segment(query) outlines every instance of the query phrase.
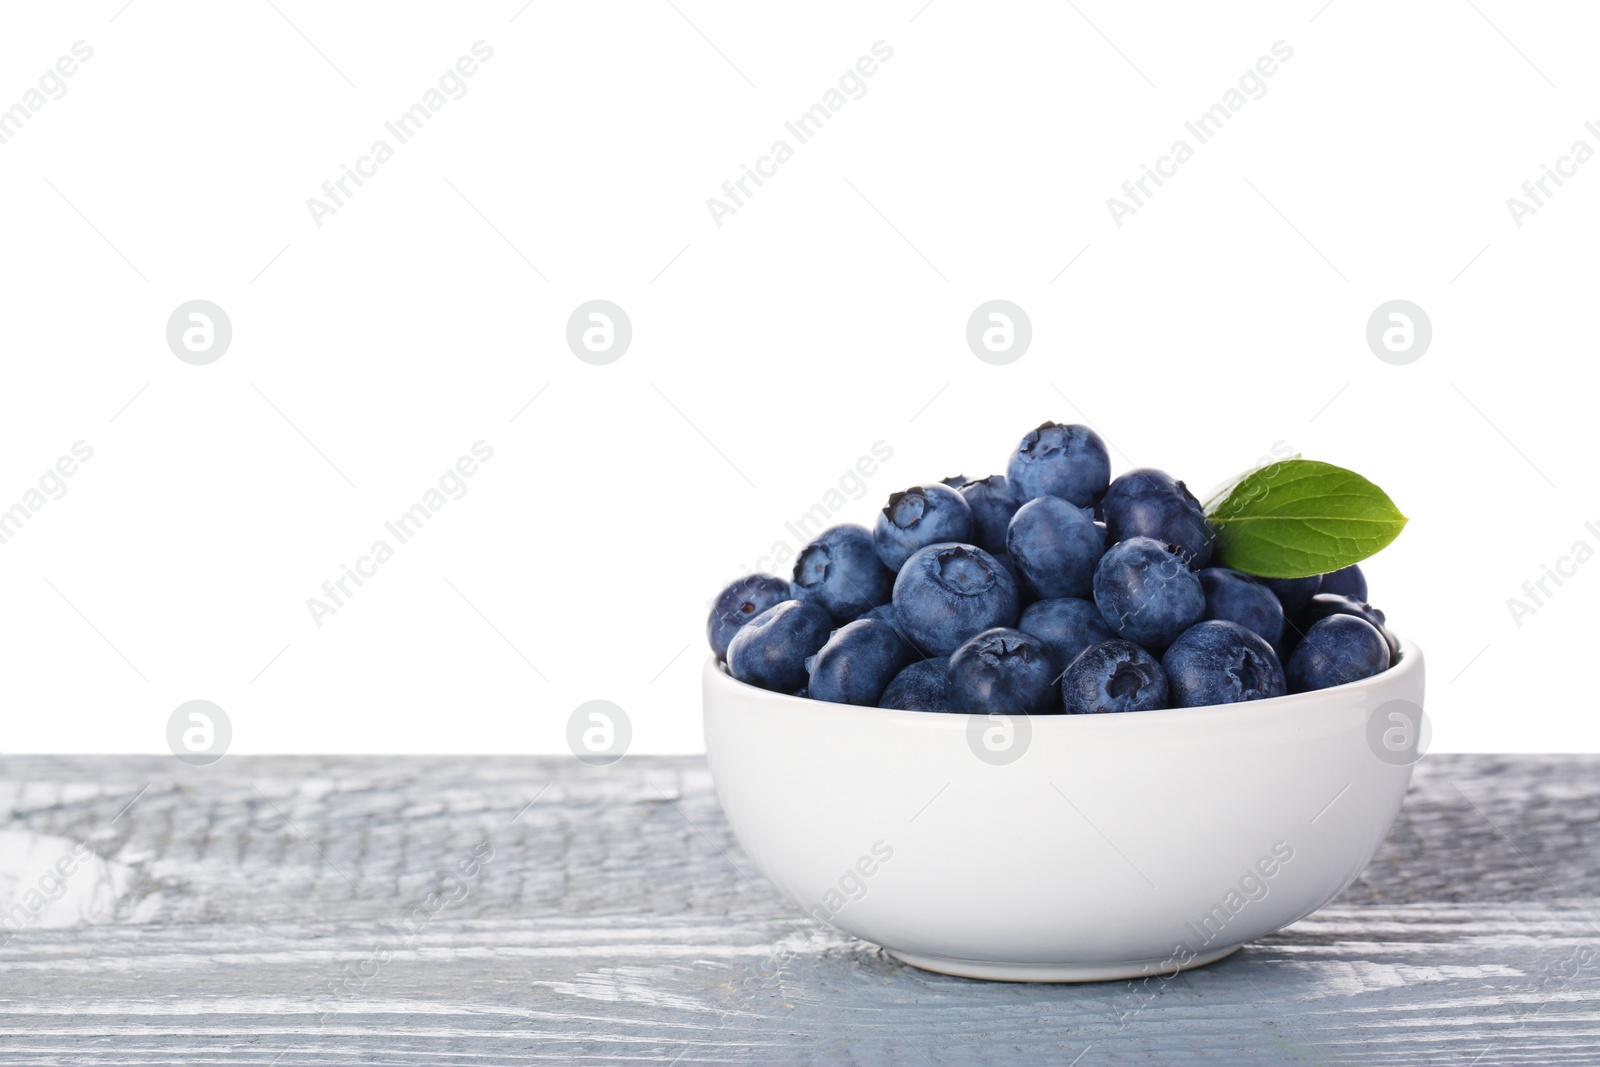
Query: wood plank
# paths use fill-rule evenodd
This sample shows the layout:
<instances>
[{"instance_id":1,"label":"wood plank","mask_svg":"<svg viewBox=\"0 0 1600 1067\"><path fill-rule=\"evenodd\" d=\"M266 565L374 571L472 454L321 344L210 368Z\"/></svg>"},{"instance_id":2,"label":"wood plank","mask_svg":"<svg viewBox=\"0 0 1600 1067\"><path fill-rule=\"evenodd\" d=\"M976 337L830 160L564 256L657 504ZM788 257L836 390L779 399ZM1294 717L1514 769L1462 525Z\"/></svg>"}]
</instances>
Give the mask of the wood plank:
<instances>
[{"instance_id":1,"label":"wood plank","mask_svg":"<svg viewBox=\"0 0 1600 1067\"><path fill-rule=\"evenodd\" d=\"M16 896L82 840L96 852L0 951L0 1061L8 1063L548 1063L552 1062L825 1063L1158 1062L1462 1064L1597 1063L1600 1046L1600 757L1453 757L1424 759L1399 822L1370 868L1334 905L1218 964L1170 979L1077 986L990 984L922 973L813 923L784 902L743 858L721 815L702 759L642 758L594 769L565 758L240 758L199 770L161 759L0 758L0 888Z\"/></svg>"}]
</instances>

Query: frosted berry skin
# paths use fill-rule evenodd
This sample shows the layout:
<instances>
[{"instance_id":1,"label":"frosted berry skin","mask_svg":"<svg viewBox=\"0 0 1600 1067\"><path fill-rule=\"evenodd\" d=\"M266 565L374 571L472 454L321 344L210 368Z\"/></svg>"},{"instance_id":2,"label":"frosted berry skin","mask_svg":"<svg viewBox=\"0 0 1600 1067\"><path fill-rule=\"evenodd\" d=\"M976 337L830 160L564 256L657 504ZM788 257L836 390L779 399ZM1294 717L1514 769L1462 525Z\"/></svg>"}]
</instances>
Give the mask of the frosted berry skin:
<instances>
[{"instance_id":1,"label":"frosted berry skin","mask_svg":"<svg viewBox=\"0 0 1600 1067\"><path fill-rule=\"evenodd\" d=\"M1317 592L1347 596L1357 601L1366 602L1368 594L1368 586L1363 572L1357 563L1339 570L1322 575Z\"/></svg>"},{"instance_id":2,"label":"frosted berry skin","mask_svg":"<svg viewBox=\"0 0 1600 1067\"><path fill-rule=\"evenodd\" d=\"M897 572L913 552L930 544L950 542L966 543L971 540L973 521L972 509L961 493L943 484L931 484L893 493L875 520L873 539L879 559L889 570Z\"/></svg>"},{"instance_id":3,"label":"frosted berry skin","mask_svg":"<svg viewBox=\"0 0 1600 1067\"><path fill-rule=\"evenodd\" d=\"M1105 492L1110 479L1110 464L1105 442L1088 426L1047 422L1023 436L1008 462L1007 481L1014 496L1022 503L1046 495L1062 498L1081 507L1091 506Z\"/></svg>"},{"instance_id":4,"label":"frosted berry skin","mask_svg":"<svg viewBox=\"0 0 1600 1067\"><path fill-rule=\"evenodd\" d=\"M871 608L889 602L895 575L884 566L878 556L872 534L860 525L842 524L826 530L801 550L793 569L792 593L795 597L818 605L828 612L837 623L852 621Z\"/></svg>"},{"instance_id":5,"label":"frosted berry skin","mask_svg":"<svg viewBox=\"0 0 1600 1067\"><path fill-rule=\"evenodd\" d=\"M997 556L1006 552L1005 538L1008 525L1022 502L1017 498L1006 477L998 474L980 479L967 479L961 476L945 479L943 483L958 490L970 507L973 518L972 536L967 541Z\"/></svg>"},{"instance_id":6,"label":"frosted berry skin","mask_svg":"<svg viewBox=\"0 0 1600 1067\"><path fill-rule=\"evenodd\" d=\"M1068 714L1120 713L1164 709L1169 703L1169 683L1161 664L1144 649L1134 643L1119 639L1113 639L1089 647L1074 659L1062 675L1061 691L1065 710Z\"/></svg>"},{"instance_id":7,"label":"frosted berry skin","mask_svg":"<svg viewBox=\"0 0 1600 1067\"><path fill-rule=\"evenodd\" d=\"M1374 627L1384 638L1390 652L1391 662L1399 658L1399 642L1387 627L1385 613L1371 605L1347 596L1318 592L1293 619L1293 625L1286 630L1284 643L1290 654L1310 628L1323 619L1336 614L1350 615L1364 620Z\"/></svg>"},{"instance_id":8,"label":"frosted berry skin","mask_svg":"<svg viewBox=\"0 0 1600 1067\"><path fill-rule=\"evenodd\" d=\"M1281 604L1286 617L1293 619L1305 608L1313 596L1319 592L1322 579L1322 575L1313 575L1308 577L1289 579L1262 578L1258 580L1274 592Z\"/></svg>"},{"instance_id":9,"label":"frosted berry skin","mask_svg":"<svg viewBox=\"0 0 1600 1067\"><path fill-rule=\"evenodd\" d=\"M975 546L952 543L928 546L911 555L893 584L893 607L901 628L917 650L926 655L947 655L979 632L998 626L1013 627L1019 616L1018 588L1012 575L995 557Z\"/></svg>"},{"instance_id":10,"label":"frosted berry skin","mask_svg":"<svg viewBox=\"0 0 1600 1067\"><path fill-rule=\"evenodd\" d=\"M1106 534L1083 510L1058 497L1038 497L1022 506L1013 517L1007 532L1007 551L1030 592L1041 598L1085 597L1091 594L1095 569L1104 551Z\"/></svg>"},{"instance_id":11,"label":"frosted berry skin","mask_svg":"<svg viewBox=\"0 0 1600 1067\"><path fill-rule=\"evenodd\" d=\"M934 712L948 712L952 710L949 696L948 675L948 661L942 657L912 663L901 670L890 683L880 698L878 706L886 709Z\"/></svg>"},{"instance_id":12,"label":"frosted berry skin","mask_svg":"<svg viewBox=\"0 0 1600 1067\"><path fill-rule=\"evenodd\" d=\"M1172 707L1195 707L1239 702L1281 696L1288 692L1284 672L1273 648L1258 635L1236 623L1220 620L1210 620L1198 623L1181 634L1168 648L1161 661L1167 676Z\"/></svg>"},{"instance_id":13,"label":"frosted berry skin","mask_svg":"<svg viewBox=\"0 0 1600 1067\"><path fill-rule=\"evenodd\" d=\"M1036 598L1013 560L1008 553L1003 552L996 554L990 553L999 566L1009 574L1017 591L1019 610L1034 602Z\"/></svg>"},{"instance_id":14,"label":"frosted berry skin","mask_svg":"<svg viewBox=\"0 0 1600 1067\"><path fill-rule=\"evenodd\" d=\"M1235 622L1251 630L1276 647L1283 638L1286 622L1282 606L1273 592L1248 575L1225 568L1206 568L1198 572L1206 598L1206 618Z\"/></svg>"},{"instance_id":15,"label":"frosted berry skin","mask_svg":"<svg viewBox=\"0 0 1600 1067\"><path fill-rule=\"evenodd\" d=\"M872 608L862 614L859 619L878 619L889 623L898 629L898 622L895 615L892 603L885 603Z\"/></svg>"},{"instance_id":16,"label":"frosted berry skin","mask_svg":"<svg viewBox=\"0 0 1600 1067\"><path fill-rule=\"evenodd\" d=\"M1121 637L1155 652L1165 648L1182 632L1203 618L1207 601L1199 579L1173 548L1148 538L1137 537L1115 544L1103 554L1093 580L1094 600L1104 620Z\"/></svg>"},{"instance_id":17,"label":"frosted berry skin","mask_svg":"<svg viewBox=\"0 0 1600 1067\"><path fill-rule=\"evenodd\" d=\"M1391 662L1389 646L1378 629L1365 620L1354 615L1334 614L1320 620L1308 629L1290 658L1286 673L1289 691L1298 693L1327 688L1372 676L1388 669Z\"/></svg>"},{"instance_id":18,"label":"frosted berry skin","mask_svg":"<svg viewBox=\"0 0 1600 1067\"><path fill-rule=\"evenodd\" d=\"M736 632L728 648L728 669L736 680L778 692L793 693L808 685L807 661L826 643L833 628L832 620L826 611L814 604L790 599L766 610Z\"/></svg>"},{"instance_id":19,"label":"frosted berry skin","mask_svg":"<svg viewBox=\"0 0 1600 1067\"><path fill-rule=\"evenodd\" d=\"M882 620L860 619L837 629L810 661L808 691L812 699L845 704L875 706L884 690L911 657L911 651L892 625Z\"/></svg>"},{"instance_id":20,"label":"frosted berry skin","mask_svg":"<svg viewBox=\"0 0 1600 1067\"><path fill-rule=\"evenodd\" d=\"M1210 561L1215 538L1201 505L1184 484L1162 470L1142 468L1121 475L1111 483L1099 504L1099 511L1106 525L1108 542L1115 543L1138 537L1147 537L1175 547L1193 569L1203 568Z\"/></svg>"},{"instance_id":21,"label":"frosted berry skin","mask_svg":"<svg viewBox=\"0 0 1600 1067\"><path fill-rule=\"evenodd\" d=\"M1056 671L1053 658L1039 638L1014 629L1001 627L984 631L963 644L950 658L948 671L950 700L953 707L964 712L979 714L1041 714L1056 711Z\"/></svg>"},{"instance_id":22,"label":"frosted berry skin","mask_svg":"<svg viewBox=\"0 0 1600 1067\"><path fill-rule=\"evenodd\" d=\"M1105 622L1095 604L1087 599L1057 598L1037 601L1023 610L1016 628L1038 637L1052 654L1058 671L1065 670L1080 653L1090 646L1116 638L1116 634Z\"/></svg>"},{"instance_id":23,"label":"frosted berry skin","mask_svg":"<svg viewBox=\"0 0 1600 1067\"><path fill-rule=\"evenodd\" d=\"M726 660L728 644L738 630L766 609L791 598L789 582L771 575L753 574L736 580L724 588L716 599L707 619L707 638L718 660Z\"/></svg>"}]
</instances>

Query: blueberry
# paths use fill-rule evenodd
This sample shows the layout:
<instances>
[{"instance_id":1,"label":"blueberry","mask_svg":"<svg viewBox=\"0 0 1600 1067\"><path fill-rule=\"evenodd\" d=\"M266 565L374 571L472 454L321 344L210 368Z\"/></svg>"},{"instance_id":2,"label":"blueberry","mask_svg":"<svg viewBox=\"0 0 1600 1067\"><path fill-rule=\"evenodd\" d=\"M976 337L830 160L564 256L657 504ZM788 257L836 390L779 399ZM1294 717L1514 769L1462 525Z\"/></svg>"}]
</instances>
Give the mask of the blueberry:
<instances>
[{"instance_id":1,"label":"blueberry","mask_svg":"<svg viewBox=\"0 0 1600 1067\"><path fill-rule=\"evenodd\" d=\"M1152 655L1138 645L1125 640L1115 639L1092 645L1073 660L1063 675L1061 688L1065 709L1068 714L1113 713L1162 709L1168 707L1169 689L1165 671Z\"/></svg>"},{"instance_id":2,"label":"blueberry","mask_svg":"<svg viewBox=\"0 0 1600 1067\"><path fill-rule=\"evenodd\" d=\"M1038 638L1014 629L997 627L978 633L954 652L949 661L949 683L951 704L958 710L971 713L1039 714L1055 710L1057 670L1050 652Z\"/></svg>"},{"instance_id":3,"label":"blueberry","mask_svg":"<svg viewBox=\"0 0 1600 1067\"><path fill-rule=\"evenodd\" d=\"M1210 620L1198 623L1183 632L1166 651L1161 662L1167 676L1174 707L1191 707L1224 704L1285 695L1286 689L1285 676L1277 655L1264 639L1239 624L1223 620Z\"/></svg>"},{"instance_id":4,"label":"blueberry","mask_svg":"<svg viewBox=\"0 0 1600 1067\"><path fill-rule=\"evenodd\" d=\"M1278 598L1286 617L1294 618L1319 591L1322 576L1314 575L1308 577L1287 579L1265 578L1256 579L1273 591Z\"/></svg>"},{"instance_id":5,"label":"blueberry","mask_svg":"<svg viewBox=\"0 0 1600 1067\"><path fill-rule=\"evenodd\" d=\"M863 614L860 618L879 620L888 623L901 638L910 654L917 658L921 658L922 650L917 647L901 623L892 603L888 603L876 607Z\"/></svg>"},{"instance_id":6,"label":"blueberry","mask_svg":"<svg viewBox=\"0 0 1600 1067\"><path fill-rule=\"evenodd\" d=\"M1382 611L1366 603L1347 596L1318 592L1294 619L1294 629L1286 636L1292 645L1303 639L1302 635L1307 634L1316 623L1327 617L1341 614L1360 618L1372 625L1383 636L1390 651L1391 661L1399 657L1399 641L1386 626L1386 617Z\"/></svg>"},{"instance_id":7,"label":"blueberry","mask_svg":"<svg viewBox=\"0 0 1600 1067\"><path fill-rule=\"evenodd\" d=\"M1308 629L1289 660L1287 674L1289 688L1296 693L1321 689L1366 678L1388 669L1391 660L1389 647L1379 630L1363 619L1349 614L1334 614L1320 620Z\"/></svg>"},{"instance_id":8,"label":"blueberry","mask_svg":"<svg viewBox=\"0 0 1600 1067\"><path fill-rule=\"evenodd\" d=\"M802 550L793 568L793 592L798 598L820 605L839 623L851 621L870 608L890 601L894 574L884 567L877 554L872 536L864 527L843 523L826 530Z\"/></svg>"},{"instance_id":9,"label":"blueberry","mask_svg":"<svg viewBox=\"0 0 1600 1067\"><path fill-rule=\"evenodd\" d=\"M1237 623L1258 634L1270 644L1277 646L1282 638L1285 625L1283 609L1275 594L1252 578L1240 572L1224 568L1207 568L1198 572L1206 598L1206 619L1220 619Z\"/></svg>"},{"instance_id":10,"label":"blueberry","mask_svg":"<svg viewBox=\"0 0 1600 1067\"><path fill-rule=\"evenodd\" d=\"M911 657L911 651L892 625L882 620L859 619L836 630L808 664L810 698L835 703L875 706L884 690Z\"/></svg>"},{"instance_id":11,"label":"blueberry","mask_svg":"<svg viewBox=\"0 0 1600 1067\"><path fill-rule=\"evenodd\" d=\"M718 595L707 620L707 634L710 645L719 660L726 660L728 645L737 630L768 608L791 598L789 582L769 575L754 574L736 580L724 588Z\"/></svg>"},{"instance_id":12,"label":"blueberry","mask_svg":"<svg viewBox=\"0 0 1600 1067\"><path fill-rule=\"evenodd\" d=\"M1019 608L1025 604L1032 602L1035 598L1024 579L1022 574L1008 553L1003 551L998 554L992 554L995 561L1010 575L1017 590L1019 599Z\"/></svg>"},{"instance_id":13,"label":"blueberry","mask_svg":"<svg viewBox=\"0 0 1600 1067\"><path fill-rule=\"evenodd\" d=\"M737 631L729 645L727 660L730 673L739 681L780 692L791 693L808 684L806 661L828 641L833 622L825 610L813 603L790 599L767 609Z\"/></svg>"},{"instance_id":14,"label":"blueberry","mask_svg":"<svg viewBox=\"0 0 1600 1067\"><path fill-rule=\"evenodd\" d=\"M891 494L887 504L877 517L873 532L873 539L879 559L892 571L898 571L913 552L930 544L952 542L968 542L971 538L973 521L970 507L964 497L954 489L942 484L931 484Z\"/></svg>"},{"instance_id":15,"label":"blueberry","mask_svg":"<svg viewBox=\"0 0 1600 1067\"><path fill-rule=\"evenodd\" d=\"M1212 555L1214 536L1199 502L1182 482L1159 470L1143 468L1124 473L1112 482L1100 502L1100 510L1107 527L1108 541L1114 543L1137 537L1148 537L1164 543L1178 546L1179 552L1196 570L1206 565Z\"/></svg>"},{"instance_id":16,"label":"blueberry","mask_svg":"<svg viewBox=\"0 0 1600 1067\"><path fill-rule=\"evenodd\" d=\"M967 502L972 512L973 526L970 542L998 557L1006 551L1005 537L1008 524L1021 504L1004 476L995 475L980 479L970 480L961 477L945 480L946 484L956 488Z\"/></svg>"},{"instance_id":17,"label":"blueberry","mask_svg":"<svg viewBox=\"0 0 1600 1067\"><path fill-rule=\"evenodd\" d=\"M991 627L1013 625L1018 618L1019 605L1016 581L994 556L974 546L950 543L928 546L911 555L893 583L893 603L897 620L915 647L926 654L948 655L974 635Z\"/></svg>"},{"instance_id":18,"label":"blueberry","mask_svg":"<svg viewBox=\"0 0 1600 1067\"><path fill-rule=\"evenodd\" d=\"M1322 575L1317 592L1347 596L1357 601L1366 602L1368 594L1368 584L1359 565L1353 564L1340 570Z\"/></svg>"},{"instance_id":19,"label":"blueberry","mask_svg":"<svg viewBox=\"0 0 1600 1067\"><path fill-rule=\"evenodd\" d=\"M1046 496L1031 500L1016 512L1007 531L1007 551L1031 591L1041 598L1084 597L1092 592L1095 568L1104 550L1104 534L1083 510L1058 497Z\"/></svg>"},{"instance_id":20,"label":"blueberry","mask_svg":"<svg viewBox=\"0 0 1600 1067\"><path fill-rule=\"evenodd\" d=\"M1145 537L1135 537L1112 546L1103 555L1093 578L1093 598L1105 621L1122 637L1157 652L1203 617L1207 601L1199 579L1173 547Z\"/></svg>"},{"instance_id":21,"label":"blueberry","mask_svg":"<svg viewBox=\"0 0 1600 1067\"><path fill-rule=\"evenodd\" d=\"M1094 430L1082 425L1067 425L1047 422L1024 435L1009 461L1007 475L1010 488L1021 503L1046 495L1061 497L1078 506L1090 506L1106 489L1110 474L1109 456L1104 442Z\"/></svg>"},{"instance_id":22,"label":"blueberry","mask_svg":"<svg viewBox=\"0 0 1600 1067\"><path fill-rule=\"evenodd\" d=\"M892 603L885 603L872 608L861 615L859 619L872 619L886 621L898 628L898 621L895 615Z\"/></svg>"},{"instance_id":23,"label":"blueberry","mask_svg":"<svg viewBox=\"0 0 1600 1067\"><path fill-rule=\"evenodd\" d=\"M1083 651L1091 645L1114 639L1117 635L1105 622L1095 604L1087 599L1061 598L1041 600L1027 607L1021 614L1017 628L1040 639L1052 653L1058 672L1063 670Z\"/></svg>"},{"instance_id":24,"label":"blueberry","mask_svg":"<svg viewBox=\"0 0 1600 1067\"><path fill-rule=\"evenodd\" d=\"M951 710L948 680L948 660L942 657L914 662L900 671L884 691L878 703L881 708L913 711L946 712Z\"/></svg>"}]
</instances>

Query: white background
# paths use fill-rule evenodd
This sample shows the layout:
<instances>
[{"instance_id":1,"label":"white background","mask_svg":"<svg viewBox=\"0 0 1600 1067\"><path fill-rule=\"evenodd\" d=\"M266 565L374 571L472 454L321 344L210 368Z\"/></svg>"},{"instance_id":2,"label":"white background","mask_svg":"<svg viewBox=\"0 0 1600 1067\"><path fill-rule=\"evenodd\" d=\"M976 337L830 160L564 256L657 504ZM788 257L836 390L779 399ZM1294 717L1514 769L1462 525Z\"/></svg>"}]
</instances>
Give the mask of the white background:
<instances>
[{"instance_id":1,"label":"white background","mask_svg":"<svg viewBox=\"0 0 1600 1067\"><path fill-rule=\"evenodd\" d=\"M79 439L95 453L0 551L5 750L161 752L172 708L201 697L227 709L237 752L565 752L565 719L581 701L605 697L629 711L636 751L698 751L704 612L717 587L754 563L880 439L894 454L840 518L866 522L889 491L955 473L999 473L1019 435L1042 420L1093 421L1113 447L1114 466L1159 465L1204 490L1283 445L1371 476L1413 520L1368 570L1374 602L1427 652L1436 751L1582 751L1600 748L1592 685L1600 562L1587 564L1518 628L1505 603L1600 521L1593 471L1594 246L1600 162L1590 163L1519 229L1505 202L1600 119L1595 13L1582 6L1451 2L1209 5L737 4L705 0L329 6L108 0L86 5L7 5L0 23L0 108L12 105L79 39L94 55L0 150L4 389L0 394L0 508L11 506ZM1105 205L1281 39L1294 57L1120 230ZM319 629L306 605L479 439L495 457ZM481 39L494 57L319 230L305 205ZM719 229L705 201L761 154L880 39L894 58ZM1363 339L1368 314L1392 298L1415 300L1433 319L1433 347L1409 367L1380 363ZM633 320L633 346L609 367L581 363L564 344L568 314L592 297L616 301ZM233 323L232 347L209 367L180 363L164 341L172 309L195 297L221 304ZM990 367L965 347L967 315L997 296L1028 310L1035 338L1018 363Z\"/></svg>"}]
</instances>

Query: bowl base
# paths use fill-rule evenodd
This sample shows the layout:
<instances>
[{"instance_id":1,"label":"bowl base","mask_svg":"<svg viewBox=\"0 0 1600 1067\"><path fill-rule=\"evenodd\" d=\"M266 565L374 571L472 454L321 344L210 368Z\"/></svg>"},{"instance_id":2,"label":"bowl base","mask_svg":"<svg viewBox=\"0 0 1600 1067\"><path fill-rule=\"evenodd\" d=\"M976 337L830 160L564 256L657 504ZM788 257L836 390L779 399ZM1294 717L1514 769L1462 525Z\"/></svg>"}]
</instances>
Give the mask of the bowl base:
<instances>
[{"instance_id":1,"label":"bowl base","mask_svg":"<svg viewBox=\"0 0 1600 1067\"><path fill-rule=\"evenodd\" d=\"M885 949L887 953L902 962L925 970L960 977L999 981L1064 983L1121 980L1170 974L1171 960L1158 959L1092 964L1021 964L953 959ZM1230 955L1242 946L1234 945L1198 955L1177 969L1185 970L1206 965Z\"/></svg>"}]
</instances>

